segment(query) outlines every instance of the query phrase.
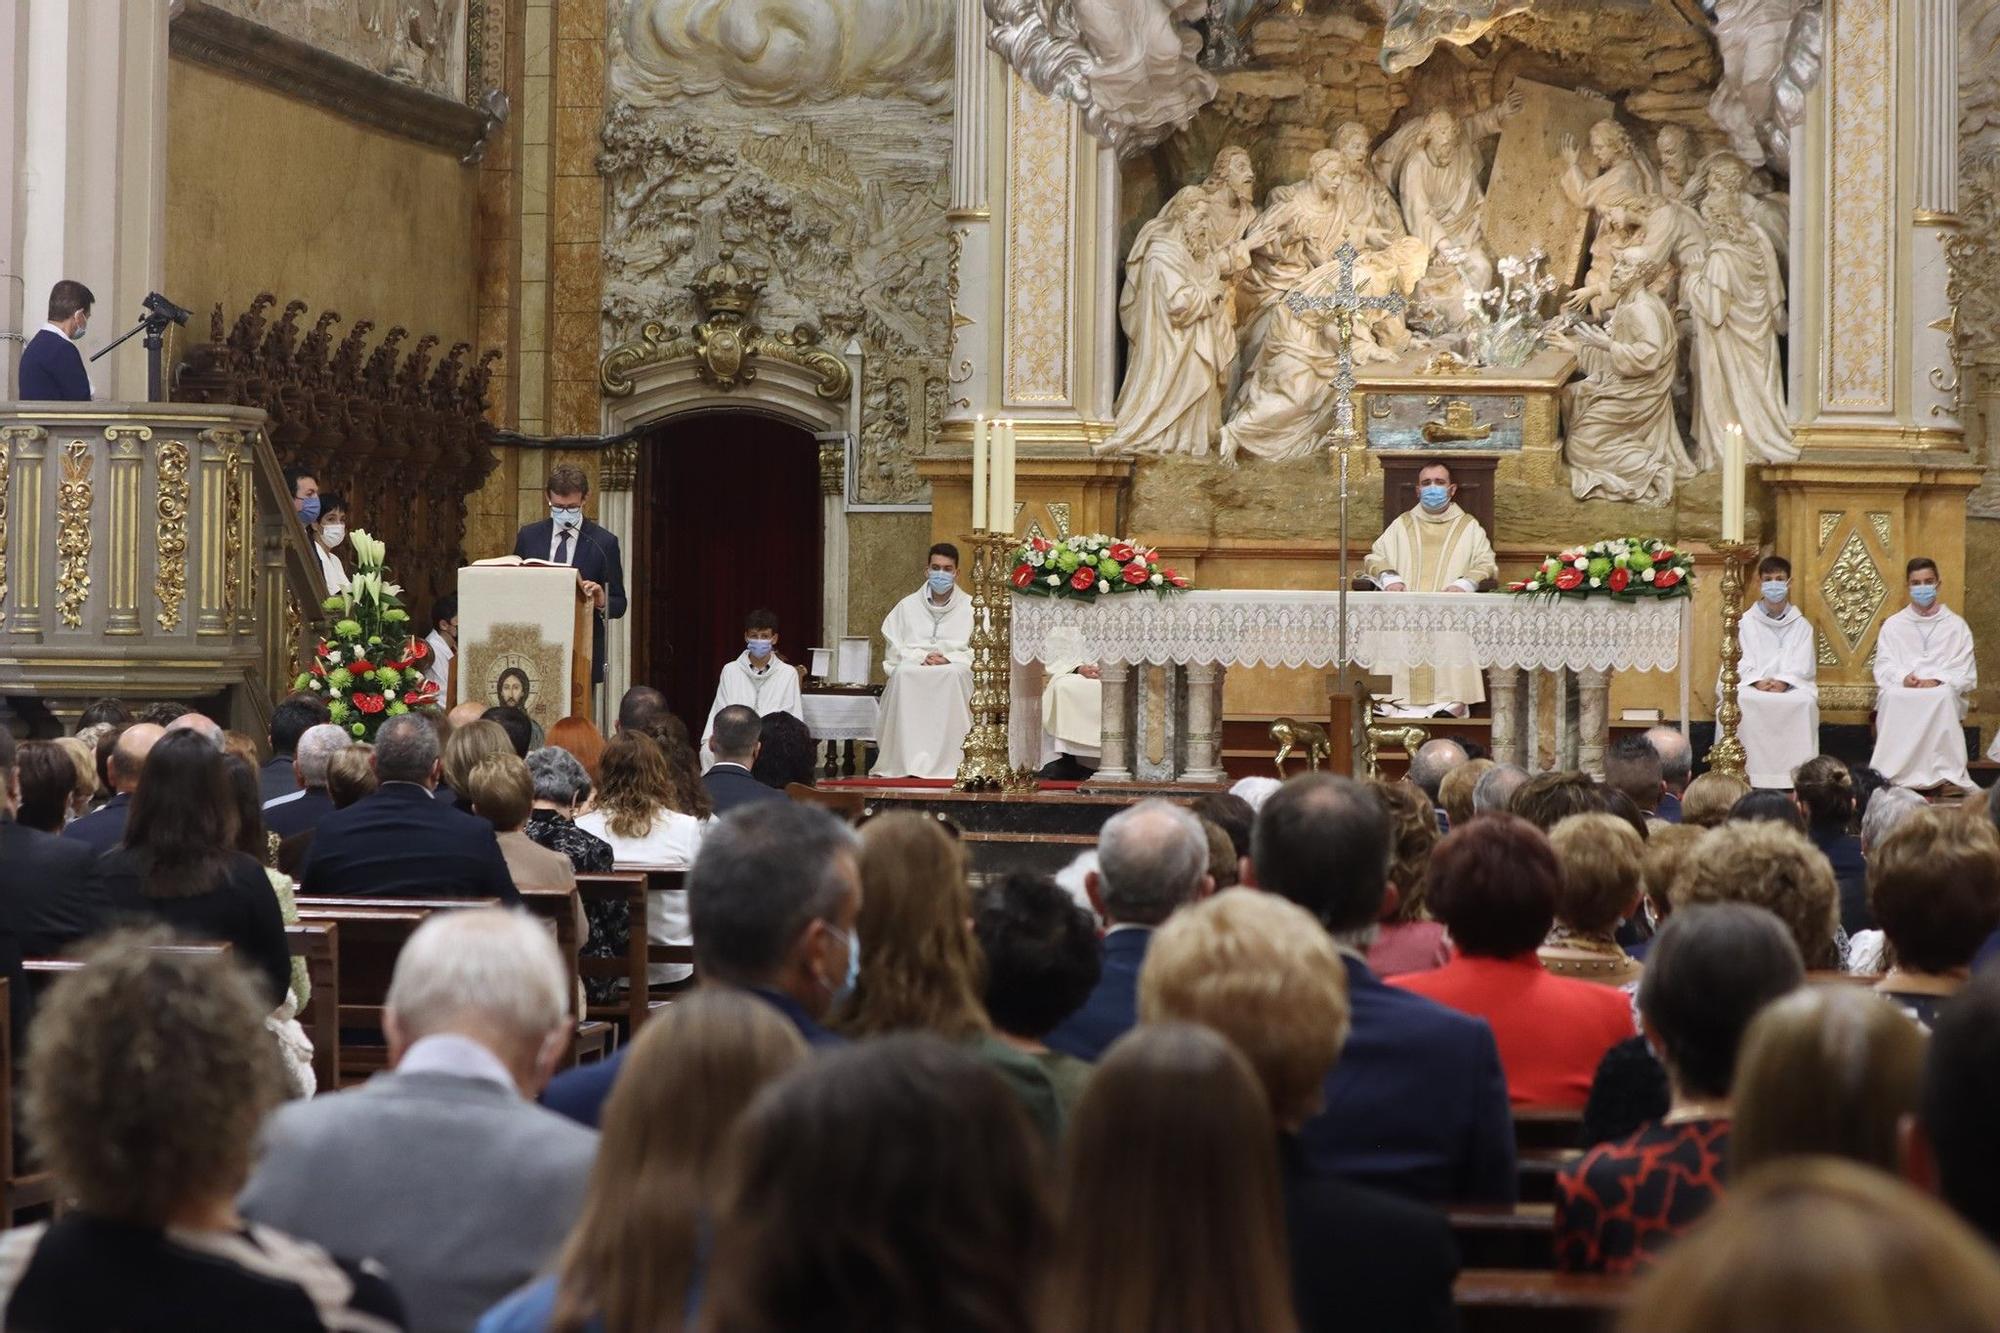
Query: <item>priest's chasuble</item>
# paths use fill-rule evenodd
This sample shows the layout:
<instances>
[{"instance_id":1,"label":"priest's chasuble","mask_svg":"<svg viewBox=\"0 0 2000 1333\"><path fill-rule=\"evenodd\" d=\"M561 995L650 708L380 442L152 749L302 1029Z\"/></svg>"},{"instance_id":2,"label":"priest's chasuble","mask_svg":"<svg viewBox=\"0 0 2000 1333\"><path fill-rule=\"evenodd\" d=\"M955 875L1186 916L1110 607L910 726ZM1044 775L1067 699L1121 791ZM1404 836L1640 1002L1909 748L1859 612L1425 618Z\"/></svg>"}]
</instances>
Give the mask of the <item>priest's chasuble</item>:
<instances>
[{"instance_id":1,"label":"priest's chasuble","mask_svg":"<svg viewBox=\"0 0 2000 1333\"><path fill-rule=\"evenodd\" d=\"M1922 790L1948 783L1969 791L1974 785L1968 771L1969 755L1962 724L1977 679L1973 639L1965 620L1941 604L1927 617L1908 606L1883 622L1878 635L1874 670L1877 686L1877 743L1870 763L1894 785ZM1936 687L1909 687L1902 682L1910 676L1941 681Z\"/></svg>"},{"instance_id":2,"label":"priest's chasuble","mask_svg":"<svg viewBox=\"0 0 2000 1333\"><path fill-rule=\"evenodd\" d=\"M877 761L870 775L877 777L954 778L963 756L963 743L971 725L970 701L973 692L970 640L973 629L972 599L956 586L944 606L935 605L924 587L899 602L883 623L884 669L889 678L882 699ZM926 666L923 661L932 652L949 659L946 665Z\"/></svg>"},{"instance_id":3,"label":"priest's chasuble","mask_svg":"<svg viewBox=\"0 0 2000 1333\"><path fill-rule=\"evenodd\" d=\"M1367 557L1365 571L1381 585L1403 582L1411 592L1476 592L1480 582L1497 576L1497 563L1488 536L1477 521L1454 503L1434 515L1417 506L1396 518L1380 536ZM1483 674L1475 663L1462 666L1399 668L1392 673L1392 697L1415 708L1484 701Z\"/></svg>"},{"instance_id":4,"label":"priest's chasuble","mask_svg":"<svg viewBox=\"0 0 2000 1333\"><path fill-rule=\"evenodd\" d=\"M1739 618L1741 651L1738 692L1741 715L1739 738L1745 749L1747 777L1753 788L1791 788L1793 771L1819 753L1819 718L1814 630L1802 613L1789 600L1775 618L1762 600ZM1753 688L1760 681L1780 682L1791 687L1783 692Z\"/></svg>"},{"instance_id":5,"label":"priest's chasuble","mask_svg":"<svg viewBox=\"0 0 2000 1333\"><path fill-rule=\"evenodd\" d=\"M1080 666L1091 664L1081 632L1073 627L1058 627L1047 635L1045 669L1049 680L1042 695L1044 749L1086 758L1097 758L1101 751L1101 681L1076 674Z\"/></svg>"},{"instance_id":6,"label":"priest's chasuble","mask_svg":"<svg viewBox=\"0 0 2000 1333\"><path fill-rule=\"evenodd\" d=\"M706 742L713 730L716 717L724 707L738 705L749 707L761 717L778 712L790 713L804 722L797 668L772 654L766 657L760 671L747 650L722 668L717 690L702 733L696 740L701 753L702 770L706 772L716 761Z\"/></svg>"}]
</instances>

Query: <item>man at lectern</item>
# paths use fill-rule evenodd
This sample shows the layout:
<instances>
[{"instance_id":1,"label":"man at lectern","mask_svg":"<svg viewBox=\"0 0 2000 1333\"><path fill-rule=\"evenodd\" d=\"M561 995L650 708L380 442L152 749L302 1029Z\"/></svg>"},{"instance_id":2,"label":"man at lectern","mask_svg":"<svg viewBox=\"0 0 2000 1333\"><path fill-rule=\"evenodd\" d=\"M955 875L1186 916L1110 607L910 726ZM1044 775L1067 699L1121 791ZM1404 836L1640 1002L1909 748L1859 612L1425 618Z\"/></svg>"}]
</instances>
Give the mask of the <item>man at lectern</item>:
<instances>
[{"instance_id":1,"label":"man at lectern","mask_svg":"<svg viewBox=\"0 0 2000 1333\"><path fill-rule=\"evenodd\" d=\"M526 525L519 532L513 554L520 559L540 560L575 567L584 593L592 599L595 609L593 621L591 684L601 684L604 679L606 621L625 616L627 604L618 539L606 529L583 516L582 507L590 485L583 469L569 463L551 467L546 481L550 519Z\"/></svg>"}]
</instances>

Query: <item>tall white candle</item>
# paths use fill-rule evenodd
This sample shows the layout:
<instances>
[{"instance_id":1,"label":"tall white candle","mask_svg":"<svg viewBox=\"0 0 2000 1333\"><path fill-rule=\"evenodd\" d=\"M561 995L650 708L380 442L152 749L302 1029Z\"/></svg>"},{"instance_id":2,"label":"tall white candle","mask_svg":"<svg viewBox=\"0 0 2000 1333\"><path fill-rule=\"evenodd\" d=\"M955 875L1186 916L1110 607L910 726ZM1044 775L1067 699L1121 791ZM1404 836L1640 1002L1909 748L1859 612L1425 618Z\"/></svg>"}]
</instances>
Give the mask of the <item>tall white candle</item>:
<instances>
[{"instance_id":1,"label":"tall white candle","mask_svg":"<svg viewBox=\"0 0 2000 1333\"><path fill-rule=\"evenodd\" d=\"M1725 542L1739 543L1744 542L1746 485L1745 476L1745 438L1740 424L1732 423L1726 427L1723 454L1723 492L1722 537Z\"/></svg>"},{"instance_id":2,"label":"tall white candle","mask_svg":"<svg viewBox=\"0 0 2000 1333\"><path fill-rule=\"evenodd\" d=\"M1014 493L1017 442L1015 421L1009 419L1003 425L1002 460L996 465L994 530L1012 536L1014 527L1013 521Z\"/></svg>"},{"instance_id":3,"label":"tall white candle","mask_svg":"<svg viewBox=\"0 0 2000 1333\"><path fill-rule=\"evenodd\" d=\"M989 496L988 425L983 415L976 416L972 445L971 474L971 488L972 528L975 534L986 530Z\"/></svg>"}]
</instances>

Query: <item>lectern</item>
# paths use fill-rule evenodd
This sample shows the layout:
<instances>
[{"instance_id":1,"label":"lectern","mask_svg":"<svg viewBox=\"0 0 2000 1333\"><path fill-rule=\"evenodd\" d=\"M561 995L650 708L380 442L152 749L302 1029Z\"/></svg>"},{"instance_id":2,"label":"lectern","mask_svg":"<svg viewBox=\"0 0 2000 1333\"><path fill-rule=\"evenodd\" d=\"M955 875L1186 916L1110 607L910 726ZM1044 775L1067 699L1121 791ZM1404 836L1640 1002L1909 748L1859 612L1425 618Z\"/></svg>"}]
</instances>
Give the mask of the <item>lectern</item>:
<instances>
[{"instance_id":1,"label":"lectern","mask_svg":"<svg viewBox=\"0 0 2000 1333\"><path fill-rule=\"evenodd\" d=\"M505 557L461 568L457 585L460 623L458 655L453 659L452 703L469 701L518 707L545 730L567 715L591 717L591 604L573 567Z\"/></svg>"}]
</instances>

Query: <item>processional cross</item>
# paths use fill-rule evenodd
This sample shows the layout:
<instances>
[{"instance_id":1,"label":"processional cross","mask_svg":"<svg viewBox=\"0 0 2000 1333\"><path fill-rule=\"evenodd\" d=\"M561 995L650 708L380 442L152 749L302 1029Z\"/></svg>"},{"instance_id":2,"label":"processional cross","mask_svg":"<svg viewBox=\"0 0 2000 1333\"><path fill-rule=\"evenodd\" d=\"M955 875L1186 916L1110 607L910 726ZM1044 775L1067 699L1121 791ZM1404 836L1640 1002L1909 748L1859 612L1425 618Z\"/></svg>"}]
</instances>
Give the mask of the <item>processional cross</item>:
<instances>
[{"instance_id":1,"label":"processional cross","mask_svg":"<svg viewBox=\"0 0 2000 1333\"><path fill-rule=\"evenodd\" d=\"M1351 577L1348 545L1351 453L1357 441L1353 395L1356 384L1352 354L1356 315L1364 311L1383 311L1400 316L1408 306L1402 294L1392 289L1387 295L1363 296L1354 284L1354 270L1359 253L1353 243L1344 241L1333 255L1339 266L1338 279L1330 292L1310 295L1298 288L1287 293L1284 299L1287 309L1302 317L1331 315L1338 346L1338 371L1331 384L1336 394L1334 419L1324 439L1325 447L1337 456L1339 487L1339 560L1337 662L1341 693L1351 700L1353 695L1347 637L1347 599ZM1354 726L1365 733L1365 715L1356 709Z\"/></svg>"}]
</instances>

